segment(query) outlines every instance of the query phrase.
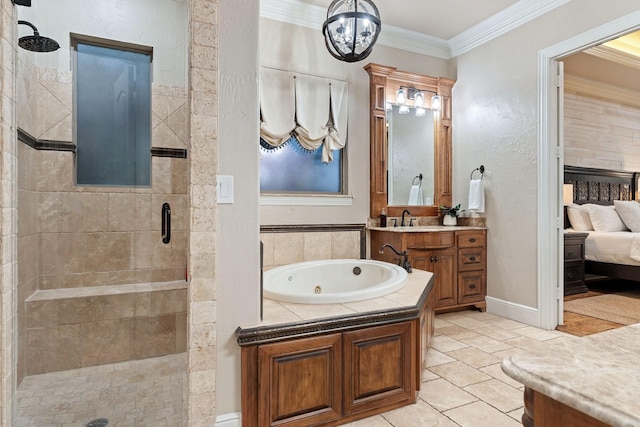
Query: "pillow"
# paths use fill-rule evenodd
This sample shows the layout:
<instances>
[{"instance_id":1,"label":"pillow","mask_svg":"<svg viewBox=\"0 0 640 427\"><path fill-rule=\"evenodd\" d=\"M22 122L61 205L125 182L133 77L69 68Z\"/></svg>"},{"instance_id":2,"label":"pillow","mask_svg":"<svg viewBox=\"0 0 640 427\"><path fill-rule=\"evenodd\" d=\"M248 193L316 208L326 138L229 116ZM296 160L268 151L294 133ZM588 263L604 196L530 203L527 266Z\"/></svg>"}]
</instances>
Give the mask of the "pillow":
<instances>
[{"instance_id":1,"label":"pillow","mask_svg":"<svg viewBox=\"0 0 640 427\"><path fill-rule=\"evenodd\" d=\"M635 201L623 201L616 200L614 203L615 209L626 226L633 232L640 232L640 204Z\"/></svg>"},{"instance_id":2,"label":"pillow","mask_svg":"<svg viewBox=\"0 0 640 427\"><path fill-rule=\"evenodd\" d=\"M592 204L585 204L584 207L588 209L591 222L595 231L606 232L627 231L628 229L618 214L613 205L608 206L604 206Z\"/></svg>"},{"instance_id":3,"label":"pillow","mask_svg":"<svg viewBox=\"0 0 640 427\"><path fill-rule=\"evenodd\" d=\"M568 205L567 208L567 214L572 228L576 231L590 231L594 230L593 226L591 222L588 209L585 208L579 205Z\"/></svg>"}]
</instances>

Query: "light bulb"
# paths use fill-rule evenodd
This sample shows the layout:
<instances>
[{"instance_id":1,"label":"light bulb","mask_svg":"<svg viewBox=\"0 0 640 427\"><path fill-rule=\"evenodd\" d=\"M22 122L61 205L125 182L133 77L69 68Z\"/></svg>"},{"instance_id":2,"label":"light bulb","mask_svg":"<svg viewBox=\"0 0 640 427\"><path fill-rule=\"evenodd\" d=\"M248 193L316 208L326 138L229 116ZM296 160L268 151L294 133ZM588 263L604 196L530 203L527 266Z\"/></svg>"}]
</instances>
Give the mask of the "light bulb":
<instances>
[{"instance_id":1,"label":"light bulb","mask_svg":"<svg viewBox=\"0 0 640 427\"><path fill-rule=\"evenodd\" d=\"M416 109L416 116L421 117L426 115L426 109L421 107L417 108Z\"/></svg>"},{"instance_id":2,"label":"light bulb","mask_svg":"<svg viewBox=\"0 0 640 427\"><path fill-rule=\"evenodd\" d=\"M420 91L419 91L415 93L414 98L414 106L417 108L422 108L424 105L424 94Z\"/></svg>"},{"instance_id":3,"label":"light bulb","mask_svg":"<svg viewBox=\"0 0 640 427\"><path fill-rule=\"evenodd\" d=\"M406 96L404 90L405 89L400 88L396 93L396 104L399 105L404 105L406 101Z\"/></svg>"},{"instance_id":4,"label":"light bulb","mask_svg":"<svg viewBox=\"0 0 640 427\"><path fill-rule=\"evenodd\" d=\"M442 106L441 97L438 95L433 95L431 99L431 109L434 110L440 110Z\"/></svg>"},{"instance_id":5,"label":"light bulb","mask_svg":"<svg viewBox=\"0 0 640 427\"><path fill-rule=\"evenodd\" d=\"M399 114L408 114L410 110L408 106L406 105L401 105L399 108Z\"/></svg>"}]
</instances>

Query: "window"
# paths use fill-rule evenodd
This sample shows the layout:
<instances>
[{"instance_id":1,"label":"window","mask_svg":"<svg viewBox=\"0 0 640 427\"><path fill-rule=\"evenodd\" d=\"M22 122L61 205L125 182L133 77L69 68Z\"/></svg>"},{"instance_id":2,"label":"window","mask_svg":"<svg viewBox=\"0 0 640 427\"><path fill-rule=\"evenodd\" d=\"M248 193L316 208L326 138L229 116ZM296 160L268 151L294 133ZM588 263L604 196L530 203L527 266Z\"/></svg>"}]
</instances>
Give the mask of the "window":
<instances>
[{"instance_id":1,"label":"window","mask_svg":"<svg viewBox=\"0 0 640 427\"><path fill-rule=\"evenodd\" d=\"M322 146L312 151L302 147L296 138L292 136L284 144L279 147L270 146L265 140L261 138L260 187L262 193L319 193L342 194L342 150L333 150L333 162L327 163L322 161Z\"/></svg>"},{"instance_id":2,"label":"window","mask_svg":"<svg viewBox=\"0 0 640 427\"><path fill-rule=\"evenodd\" d=\"M260 187L262 195L289 194L327 194L333 196L344 195L346 187L345 178L346 154L343 149L347 143L348 93L348 82L260 67L260 143L261 151L260 174Z\"/></svg>"},{"instance_id":3,"label":"window","mask_svg":"<svg viewBox=\"0 0 640 427\"><path fill-rule=\"evenodd\" d=\"M76 154L76 181L78 185L150 186L151 182L151 53L142 51L77 41L75 45L75 68L74 72L75 98L74 106Z\"/></svg>"}]
</instances>

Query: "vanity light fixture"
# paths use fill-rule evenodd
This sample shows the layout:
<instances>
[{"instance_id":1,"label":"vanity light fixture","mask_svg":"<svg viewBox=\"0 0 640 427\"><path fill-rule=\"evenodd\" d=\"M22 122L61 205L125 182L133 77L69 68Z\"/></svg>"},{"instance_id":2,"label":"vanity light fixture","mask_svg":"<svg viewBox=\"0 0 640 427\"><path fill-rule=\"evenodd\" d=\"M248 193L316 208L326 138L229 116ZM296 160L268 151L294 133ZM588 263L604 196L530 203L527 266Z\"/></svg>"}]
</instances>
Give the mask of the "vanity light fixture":
<instances>
[{"instance_id":1,"label":"vanity light fixture","mask_svg":"<svg viewBox=\"0 0 640 427\"><path fill-rule=\"evenodd\" d=\"M409 100L413 100L413 106L416 110L416 116L426 116L425 99L424 92L430 92L435 94L431 98L431 110L435 111L441 109L441 97L437 93L426 90L417 89L413 87L409 87L401 86L396 92L396 99L395 103L399 106L399 114L405 114L409 113L409 107L406 102ZM385 103L388 111L390 109L391 103Z\"/></svg>"},{"instance_id":2,"label":"vanity light fixture","mask_svg":"<svg viewBox=\"0 0 640 427\"><path fill-rule=\"evenodd\" d=\"M329 6L327 13L327 18L323 25L323 33L325 37L325 43L330 54L336 59L347 62L355 62L365 59L371 52L381 30L380 15L376 6L372 0L334 0Z\"/></svg>"}]
</instances>

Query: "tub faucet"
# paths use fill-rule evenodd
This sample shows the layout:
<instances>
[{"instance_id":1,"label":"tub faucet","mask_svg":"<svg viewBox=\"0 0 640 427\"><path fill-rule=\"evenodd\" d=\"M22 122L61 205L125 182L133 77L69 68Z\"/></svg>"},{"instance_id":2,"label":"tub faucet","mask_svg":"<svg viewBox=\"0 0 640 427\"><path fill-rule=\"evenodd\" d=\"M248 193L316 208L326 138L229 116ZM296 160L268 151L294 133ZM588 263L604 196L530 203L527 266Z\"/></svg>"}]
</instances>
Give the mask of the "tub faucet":
<instances>
[{"instance_id":1,"label":"tub faucet","mask_svg":"<svg viewBox=\"0 0 640 427\"><path fill-rule=\"evenodd\" d=\"M412 268L410 263L408 259L408 255L407 251L400 252L394 248L391 244L383 244L379 251L380 254L384 253L384 249L388 247L397 255L401 258L398 259L398 265L405 269L408 273L412 273Z\"/></svg>"},{"instance_id":2,"label":"tub faucet","mask_svg":"<svg viewBox=\"0 0 640 427\"><path fill-rule=\"evenodd\" d=\"M408 214L406 215L411 216L409 210L405 209L404 211L403 209L401 221L401 226L405 226L405 214Z\"/></svg>"}]
</instances>

